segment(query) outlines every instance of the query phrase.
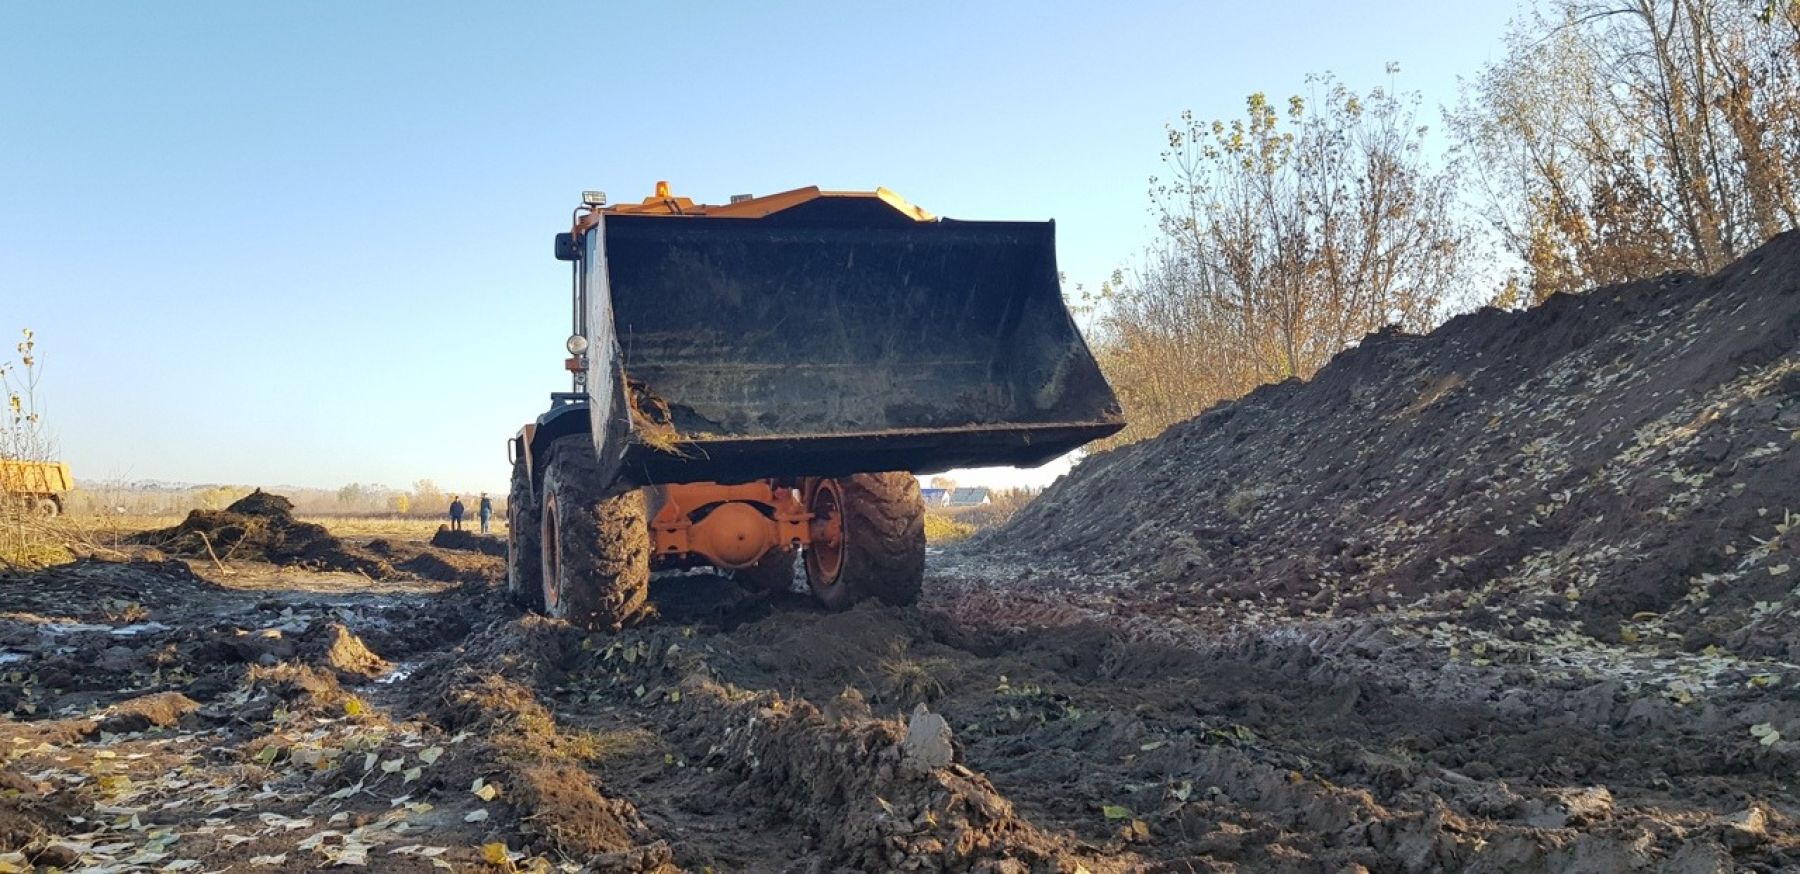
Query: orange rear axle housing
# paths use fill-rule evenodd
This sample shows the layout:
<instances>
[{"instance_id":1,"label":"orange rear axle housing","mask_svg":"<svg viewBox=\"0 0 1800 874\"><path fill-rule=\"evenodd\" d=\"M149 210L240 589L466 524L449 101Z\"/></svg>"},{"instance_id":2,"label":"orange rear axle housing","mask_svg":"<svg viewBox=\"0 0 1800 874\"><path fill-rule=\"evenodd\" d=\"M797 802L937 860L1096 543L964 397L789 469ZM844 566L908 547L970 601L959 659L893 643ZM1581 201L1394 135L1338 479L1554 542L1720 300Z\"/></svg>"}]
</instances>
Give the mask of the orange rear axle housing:
<instances>
[{"instance_id":1,"label":"orange rear axle housing","mask_svg":"<svg viewBox=\"0 0 1800 874\"><path fill-rule=\"evenodd\" d=\"M774 549L802 545L809 541L809 515L796 489L765 480L739 484L700 482L663 485L653 490L660 502L650 526L654 560L667 564L702 558L706 564L733 570L749 568Z\"/></svg>"}]
</instances>

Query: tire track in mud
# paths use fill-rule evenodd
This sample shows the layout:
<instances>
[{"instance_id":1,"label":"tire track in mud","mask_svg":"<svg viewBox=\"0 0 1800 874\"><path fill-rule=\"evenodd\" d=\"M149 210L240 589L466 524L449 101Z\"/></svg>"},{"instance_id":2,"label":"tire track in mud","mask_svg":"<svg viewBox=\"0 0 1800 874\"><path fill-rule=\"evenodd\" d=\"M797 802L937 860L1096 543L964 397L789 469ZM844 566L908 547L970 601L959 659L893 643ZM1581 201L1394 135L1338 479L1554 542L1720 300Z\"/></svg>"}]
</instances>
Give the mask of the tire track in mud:
<instances>
[{"instance_id":1,"label":"tire track in mud","mask_svg":"<svg viewBox=\"0 0 1800 874\"><path fill-rule=\"evenodd\" d=\"M1208 743L1187 749L1171 772L1218 786L1216 817L1227 853L1208 835L1188 845L1209 851L1212 864L1237 860L1249 870L1336 870L1318 863L1331 856L1375 870L1763 870L1787 870L1797 863L1794 796L1786 753L1735 733L1741 724L1783 713L1786 707L1755 683L1712 690L1702 719L1678 702L1611 677L1545 678L1530 664L1505 664L1502 657L1460 661L1413 626L1433 627L1431 617L1365 617L1359 622L1252 624L1212 623L1130 609L1105 581L1072 586L1066 576L966 555L951 557L934 590L935 602L970 623L1018 640L1100 633L1111 641L1097 658L1099 684L1073 696L1130 705L1146 724L1188 717L1184 707L1145 702L1184 701L1203 722L1225 718L1249 731L1207 729ZM1240 851L1271 840L1303 851L1261 856ZM1141 659L1155 667L1148 687L1132 663ZM996 765L988 772L1009 789Z\"/></svg>"},{"instance_id":2,"label":"tire track in mud","mask_svg":"<svg viewBox=\"0 0 1800 874\"><path fill-rule=\"evenodd\" d=\"M605 753L583 764L607 798L627 802L676 866L722 870L1003 870L1342 871L1782 870L1800 860L1786 780L1726 746L1632 720L1553 723L1475 699L1455 703L1421 696L1378 658L1343 658L1301 642L1204 648L1132 640L1124 623L1081 621L1059 627L1008 630L931 611L866 607L834 615L789 602L707 605L708 621L690 625L665 599L666 623L594 637L536 619L497 623L458 658L465 672L487 665L520 683L562 727L594 737ZM952 763L941 769L907 770L908 729L940 716L952 737Z\"/></svg>"},{"instance_id":3,"label":"tire track in mud","mask_svg":"<svg viewBox=\"0 0 1800 874\"><path fill-rule=\"evenodd\" d=\"M95 568L38 579L29 600L7 588L9 607L49 608L61 586L108 580L166 629L133 648L143 659L117 688L188 694L190 701L96 699L78 688L39 698L44 715L15 715L6 732L53 751L8 761L6 775L45 775L54 755L118 753L135 791L107 802L144 808L145 829L123 839L209 864L284 856L271 870L309 870L336 855L364 853L393 870L436 870L434 860L477 869L632 871L1347 871L1784 870L1800 864L1788 777L1758 744L1714 739L1618 693L1526 683L1526 709L1481 678L1515 669L1501 663L1476 671L1383 626L1221 636L1050 590L1029 598L1034 571L937 555L923 610L869 606L828 614L797 597L751 598L724 580L675 578L653 586L664 621L614 634L590 634L509 608L491 585L362 597L282 590L328 578L286 575L247 592L169 575ZM25 828L3 845L51 853L50 832L74 841L76 811L100 799L98 786L51 787L7 777ZM217 798L228 825L208 835L196 809L152 809L184 797ZM153 655L168 644L190 661L188 675L156 675ZM1725 724L1760 705L1748 692L1714 700ZM308 631L266 638L253 627L304 618ZM96 630L82 647L111 644Z\"/></svg>"}]
</instances>

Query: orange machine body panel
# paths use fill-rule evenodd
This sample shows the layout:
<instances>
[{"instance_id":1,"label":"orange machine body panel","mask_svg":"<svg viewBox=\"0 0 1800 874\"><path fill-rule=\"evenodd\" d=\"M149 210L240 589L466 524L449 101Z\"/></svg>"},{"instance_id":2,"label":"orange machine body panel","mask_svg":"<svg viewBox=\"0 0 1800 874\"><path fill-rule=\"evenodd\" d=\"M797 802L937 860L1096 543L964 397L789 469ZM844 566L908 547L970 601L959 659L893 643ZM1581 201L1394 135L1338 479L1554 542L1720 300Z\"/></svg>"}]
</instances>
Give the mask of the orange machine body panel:
<instances>
[{"instance_id":1,"label":"orange machine body panel","mask_svg":"<svg viewBox=\"0 0 1800 874\"><path fill-rule=\"evenodd\" d=\"M719 218L759 219L815 200L826 199L878 200L914 221L929 222L936 217L887 188L878 188L872 191L830 191L811 186L758 197L742 197L727 205L699 204L689 198L670 195L667 182L658 182L656 195L635 204L620 204L604 207L604 213L623 215L705 216Z\"/></svg>"}]
</instances>

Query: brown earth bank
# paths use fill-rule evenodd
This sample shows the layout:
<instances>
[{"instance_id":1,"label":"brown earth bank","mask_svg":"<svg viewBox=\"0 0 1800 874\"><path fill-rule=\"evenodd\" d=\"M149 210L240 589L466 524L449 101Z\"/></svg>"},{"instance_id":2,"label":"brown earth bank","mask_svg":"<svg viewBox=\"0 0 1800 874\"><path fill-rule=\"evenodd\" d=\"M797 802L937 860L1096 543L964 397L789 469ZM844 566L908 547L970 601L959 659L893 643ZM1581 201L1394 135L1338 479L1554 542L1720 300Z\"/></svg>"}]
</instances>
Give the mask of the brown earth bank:
<instances>
[{"instance_id":1,"label":"brown earth bank","mask_svg":"<svg viewBox=\"0 0 1800 874\"><path fill-rule=\"evenodd\" d=\"M1800 534L1791 534L1800 503L1800 234L1790 232L1709 278L1674 276L1556 298L1525 312L1484 311L1459 317L1427 336L1377 333L1335 359L1312 380L1268 386L1136 445L1093 457L983 541L989 551L1051 558L1060 566L1127 585L1121 596L1153 610L1245 620L1259 615L1324 618L1410 608L1446 612L1503 638L1537 640L1565 632L1665 652L1715 652L1800 662L1800 626L1794 622Z\"/></svg>"}]
</instances>

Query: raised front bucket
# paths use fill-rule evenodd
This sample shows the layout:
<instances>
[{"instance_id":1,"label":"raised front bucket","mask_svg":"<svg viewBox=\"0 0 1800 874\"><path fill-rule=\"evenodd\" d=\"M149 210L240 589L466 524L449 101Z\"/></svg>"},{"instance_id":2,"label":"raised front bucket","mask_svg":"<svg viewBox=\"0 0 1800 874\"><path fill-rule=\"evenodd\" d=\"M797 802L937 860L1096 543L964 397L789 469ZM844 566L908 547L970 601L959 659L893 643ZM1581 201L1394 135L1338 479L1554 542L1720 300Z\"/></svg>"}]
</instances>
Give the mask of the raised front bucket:
<instances>
[{"instance_id":1,"label":"raised front bucket","mask_svg":"<svg viewBox=\"0 0 1800 874\"><path fill-rule=\"evenodd\" d=\"M640 483L905 469L922 473L967 466L1040 463L1123 427L1120 408L1062 301L1055 260L1053 224L913 220L866 210L850 214L776 215L761 219L615 215L603 219L605 282L632 418L623 474Z\"/></svg>"}]
</instances>

